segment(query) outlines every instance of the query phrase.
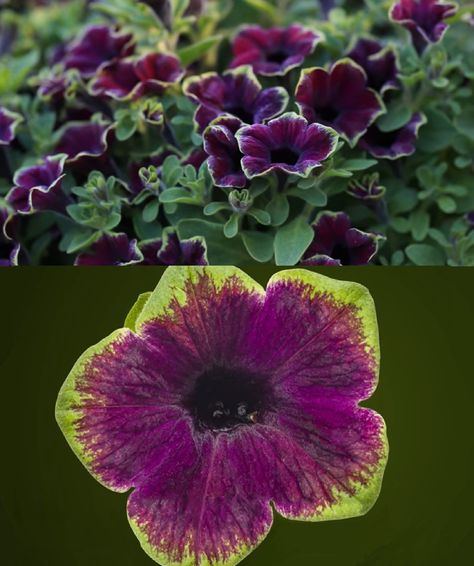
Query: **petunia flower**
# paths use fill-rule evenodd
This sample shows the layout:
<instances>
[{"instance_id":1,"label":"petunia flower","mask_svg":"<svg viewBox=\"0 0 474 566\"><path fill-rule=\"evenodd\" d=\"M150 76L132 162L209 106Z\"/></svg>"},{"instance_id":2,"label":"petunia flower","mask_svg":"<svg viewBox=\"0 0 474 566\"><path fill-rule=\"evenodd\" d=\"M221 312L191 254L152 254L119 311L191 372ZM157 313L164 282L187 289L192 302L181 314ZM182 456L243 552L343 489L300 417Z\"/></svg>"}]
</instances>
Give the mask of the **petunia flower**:
<instances>
[{"instance_id":1,"label":"petunia flower","mask_svg":"<svg viewBox=\"0 0 474 566\"><path fill-rule=\"evenodd\" d=\"M314 266L322 265L331 266L354 265L367 265L377 253L380 236L372 233L366 233L353 227L349 216L343 212L334 213L330 212L322 212L313 225L314 235L314 240L305 253L301 265Z\"/></svg>"},{"instance_id":2,"label":"petunia flower","mask_svg":"<svg viewBox=\"0 0 474 566\"><path fill-rule=\"evenodd\" d=\"M105 233L94 242L89 250L78 255L75 261L75 266L126 266L140 263L143 259L143 255L139 249L135 239L130 240L126 234L122 233L118 234L110 233Z\"/></svg>"},{"instance_id":3,"label":"petunia flower","mask_svg":"<svg viewBox=\"0 0 474 566\"><path fill-rule=\"evenodd\" d=\"M318 167L335 151L338 137L335 131L319 124L308 124L306 119L294 113L287 113L282 116L272 120L267 124L258 124L241 128L236 134L240 150L243 154L242 165L245 175L249 178L264 175L272 171L278 171L303 177L308 177L313 170Z\"/></svg>"},{"instance_id":4,"label":"petunia flower","mask_svg":"<svg viewBox=\"0 0 474 566\"><path fill-rule=\"evenodd\" d=\"M313 52L316 46L321 39L321 35L296 24L283 28L275 27L268 29L257 26L248 26L239 32L232 44L234 58L230 65L232 69L244 65L251 65L256 74L267 76L281 76L286 74L291 70L301 66L304 62L305 58Z\"/></svg>"},{"instance_id":5,"label":"petunia flower","mask_svg":"<svg viewBox=\"0 0 474 566\"><path fill-rule=\"evenodd\" d=\"M85 352L78 360L61 388L56 405L56 418L72 449L91 474L103 485L116 492L134 491L129 495L127 508L130 524L147 554L162 566L234 566L264 540L271 527L274 511L288 519L316 521L349 518L367 513L379 495L388 449L383 417L358 403L372 395L378 380L379 348L376 316L372 298L364 286L334 280L306 270L286 270L271 277L266 290L235 267L169 267L153 292L139 297L124 326Z\"/></svg>"},{"instance_id":6,"label":"petunia flower","mask_svg":"<svg viewBox=\"0 0 474 566\"><path fill-rule=\"evenodd\" d=\"M150 53L138 59L123 59L104 66L97 74L96 78L90 83L90 90L93 95L104 95L119 100L136 100L147 94L162 95L168 87L179 82L184 74L179 59L173 55L158 53Z\"/></svg>"},{"instance_id":7,"label":"petunia flower","mask_svg":"<svg viewBox=\"0 0 474 566\"><path fill-rule=\"evenodd\" d=\"M236 133L243 125L240 119L229 115L224 115L213 121L203 134L204 148L209 156L208 161L208 168L215 185L221 187L235 187L242 188L247 185L247 179L242 169L241 161L243 156L239 148L236 136Z\"/></svg>"},{"instance_id":8,"label":"petunia flower","mask_svg":"<svg viewBox=\"0 0 474 566\"><path fill-rule=\"evenodd\" d=\"M367 38L360 38L348 53L347 56L361 66L367 74L367 85L383 95L388 90L399 88L399 83L398 76L399 72L396 53L392 47L385 47L376 40Z\"/></svg>"},{"instance_id":9,"label":"petunia flower","mask_svg":"<svg viewBox=\"0 0 474 566\"><path fill-rule=\"evenodd\" d=\"M107 150L109 142L114 126L105 122L100 123L92 122L72 122L65 125L55 150L58 153L63 153L67 155L67 161L71 163L77 162L84 158L99 158L103 156Z\"/></svg>"},{"instance_id":10,"label":"petunia flower","mask_svg":"<svg viewBox=\"0 0 474 566\"><path fill-rule=\"evenodd\" d=\"M46 157L41 163L23 168L16 172L14 178L14 186L5 198L16 212L27 215L39 211L54 211L63 213L71 200L62 189L62 180L65 176L64 171L64 164L67 157L65 154Z\"/></svg>"},{"instance_id":11,"label":"petunia flower","mask_svg":"<svg viewBox=\"0 0 474 566\"><path fill-rule=\"evenodd\" d=\"M208 265L206 242L200 237L196 237L180 241L175 231L171 232L165 232L162 238L143 242L138 246L144 257L141 265Z\"/></svg>"},{"instance_id":12,"label":"petunia flower","mask_svg":"<svg viewBox=\"0 0 474 566\"><path fill-rule=\"evenodd\" d=\"M303 116L310 122L318 122L332 127L354 145L376 118L385 112L384 104L376 92L367 87L367 77L363 69L350 59L344 59L335 63L328 71L322 68L303 69L296 91L296 102Z\"/></svg>"},{"instance_id":13,"label":"petunia flower","mask_svg":"<svg viewBox=\"0 0 474 566\"><path fill-rule=\"evenodd\" d=\"M17 266L20 252L20 245L14 238L12 232L12 224L14 221L13 211L6 205L0 201L0 267L8 267Z\"/></svg>"},{"instance_id":14,"label":"petunia flower","mask_svg":"<svg viewBox=\"0 0 474 566\"><path fill-rule=\"evenodd\" d=\"M85 29L84 33L77 40L67 47L62 61L66 69L77 69L84 78L89 78L93 76L100 67L115 60L129 56L134 52L135 45L131 34L123 33L105 25L92 25Z\"/></svg>"},{"instance_id":15,"label":"petunia flower","mask_svg":"<svg viewBox=\"0 0 474 566\"><path fill-rule=\"evenodd\" d=\"M376 124L372 125L363 137L359 140L359 146L367 151L374 157L394 160L406 156L412 155L416 149L416 142L420 127L426 123L426 118L423 114L418 112L413 115L407 124L396 130L388 132L381 131Z\"/></svg>"},{"instance_id":16,"label":"petunia flower","mask_svg":"<svg viewBox=\"0 0 474 566\"><path fill-rule=\"evenodd\" d=\"M442 39L448 27L445 20L456 13L458 8L456 4L452 3L446 3L440 0L399 0L392 5L389 15L391 20L405 27L410 33L412 38L413 44L419 53L423 52L429 44L436 43Z\"/></svg>"},{"instance_id":17,"label":"petunia flower","mask_svg":"<svg viewBox=\"0 0 474 566\"><path fill-rule=\"evenodd\" d=\"M192 150L182 161L182 166L191 165L198 171L204 162L208 159L208 155L201 146Z\"/></svg>"},{"instance_id":18,"label":"petunia flower","mask_svg":"<svg viewBox=\"0 0 474 566\"><path fill-rule=\"evenodd\" d=\"M11 111L4 107L0 106L0 146L5 145L9 145L14 140L15 136L15 131L18 125L23 120L22 116L16 113Z\"/></svg>"},{"instance_id":19,"label":"petunia flower","mask_svg":"<svg viewBox=\"0 0 474 566\"><path fill-rule=\"evenodd\" d=\"M350 182L346 192L356 199L369 202L372 201L376 201L382 198L386 192L386 188L380 184L380 177L378 173L366 175L361 180L357 180Z\"/></svg>"},{"instance_id":20,"label":"petunia flower","mask_svg":"<svg viewBox=\"0 0 474 566\"><path fill-rule=\"evenodd\" d=\"M231 114L248 124L259 123L272 118L282 113L288 104L289 96L286 90L282 87L272 87L263 89L261 85L251 68L247 66L226 72L221 76L213 72L198 76L188 78L183 85L183 89L186 95L198 105L195 115L195 121L198 125L200 131L204 131L208 124L221 114Z\"/></svg>"}]
</instances>

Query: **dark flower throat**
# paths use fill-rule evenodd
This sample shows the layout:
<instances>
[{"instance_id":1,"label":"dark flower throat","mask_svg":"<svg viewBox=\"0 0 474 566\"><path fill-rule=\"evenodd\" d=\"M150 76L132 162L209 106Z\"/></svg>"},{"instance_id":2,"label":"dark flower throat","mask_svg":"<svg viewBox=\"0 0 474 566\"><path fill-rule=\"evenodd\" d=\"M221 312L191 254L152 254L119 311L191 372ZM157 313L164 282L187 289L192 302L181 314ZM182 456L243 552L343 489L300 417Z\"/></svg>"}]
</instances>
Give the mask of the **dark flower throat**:
<instances>
[{"instance_id":1,"label":"dark flower throat","mask_svg":"<svg viewBox=\"0 0 474 566\"><path fill-rule=\"evenodd\" d=\"M186 402L187 407L193 415L198 428L210 430L217 432L232 430L239 426L256 424L261 417L269 397L268 385L265 379L244 370L235 370L223 368L213 368L200 375L196 381L194 388Z\"/></svg>"}]
</instances>

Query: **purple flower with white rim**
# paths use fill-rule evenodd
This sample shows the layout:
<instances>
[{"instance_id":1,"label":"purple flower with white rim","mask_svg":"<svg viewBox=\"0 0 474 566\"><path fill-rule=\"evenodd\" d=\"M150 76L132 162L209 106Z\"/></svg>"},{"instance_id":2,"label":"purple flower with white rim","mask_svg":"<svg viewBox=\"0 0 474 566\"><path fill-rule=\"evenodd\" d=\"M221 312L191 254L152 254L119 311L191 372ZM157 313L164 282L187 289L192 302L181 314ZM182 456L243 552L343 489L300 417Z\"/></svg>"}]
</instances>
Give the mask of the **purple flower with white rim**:
<instances>
[{"instance_id":1,"label":"purple flower with white rim","mask_svg":"<svg viewBox=\"0 0 474 566\"><path fill-rule=\"evenodd\" d=\"M385 113L385 107L378 94L367 86L367 77L364 70L360 66L350 59L342 59L334 64L328 71L318 67L303 70L296 91L295 97L297 105L302 115L310 122L318 122L332 127L342 135L351 145L355 145L358 139L364 134L367 129L381 114Z\"/></svg>"},{"instance_id":2,"label":"purple flower with white rim","mask_svg":"<svg viewBox=\"0 0 474 566\"><path fill-rule=\"evenodd\" d=\"M55 149L57 153L62 153L67 154L67 163L74 163L79 161L84 158L100 158L105 154L108 148L110 136L112 135L115 126L106 122L71 122L65 125L61 134L60 139Z\"/></svg>"},{"instance_id":3,"label":"purple flower with white rim","mask_svg":"<svg viewBox=\"0 0 474 566\"><path fill-rule=\"evenodd\" d=\"M184 75L179 59L175 55L159 53L150 53L138 59L126 59L117 61L102 67L90 85L90 92L94 95L104 95L117 100L136 100L147 94L162 95L166 89L180 81Z\"/></svg>"},{"instance_id":4,"label":"purple flower with white rim","mask_svg":"<svg viewBox=\"0 0 474 566\"><path fill-rule=\"evenodd\" d=\"M75 261L75 266L125 266L142 263L143 259L143 255L139 249L135 239L130 239L126 234L122 233L117 234L113 233L104 233L92 244L89 250L78 255Z\"/></svg>"},{"instance_id":5,"label":"purple flower with white rim","mask_svg":"<svg viewBox=\"0 0 474 566\"><path fill-rule=\"evenodd\" d=\"M14 221L13 211L5 204L0 201L0 267L8 267L17 266L20 252L20 244L13 238L12 229L13 231L12 224Z\"/></svg>"},{"instance_id":6,"label":"purple flower with white rim","mask_svg":"<svg viewBox=\"0 0 474 566\"><path fill-rule=\"evenodd\" d=\"M320 266L367 265L377 253L380 236L372 233L366 233L353 227L349 216L343 212L324 212L319 214L317 220L313 225L314 235L314 240L305 253L301 264L308 266Z\"/></svg>"},{"instance_id":7,"label":"purple flower with white rim","mask_svg":"<svg viewBox=\"0 0 474 566\"><path fill-rule=\"evenodd\" d=\"M251 65L256 74L267 76L279 76L286 75L289 71L302 65L306 57L312 54L322 35L298 25L294 24L284 28L275 27L267 29L257 26L249 26L240 31L233 41L232 45L234 57L230 65L232 69L244 65Z\"/></svg>"},{"instance_id":8,"label":"purple flower with white rim","mask_svg":"<svg viewBox=\"0 0 474 566\"><path fill-rule=\"evenodd\" d=\"M86 351L75 364L57 397L56 418L73 451L89 471L103 485L117 493L132 490L127 507L130 525L150 558L163 565L236 565L261 543L271 528L274 511L288 519L317 521L347 518L366 514L378 497L389 451L383 417L358 403L371 397L378 381L379 355L378 331L374 303L367 289L359 284L337 281L303 269L282 271L271 278L265 289L236 267L171 267L166 270L154 292L141 295L126 320L125 326Z\"/></svg>"},{"instance_id":9,"label":"purple flower with white rim","mask_svg":"<svg viewBox=\"0 0 474 566\"><path fill-rule=\"evenodd\" d=\"M416 144L419 128L427 122L426 117L420 112L413 114L409 122L399 129L387 132L380 130L376 124L372 125L367 131L365 135L359 140L359 146L367 151L374 157L392 160L398 159L402 157L412 155L416 149Z\"/></svg>"},{"instance_id":10,"label":"purple flower with white rim","mask_svg":"<svg viewBox=\"0 0 474 566\"><path fill-rule=\"evenodd\" d=\"M383 94L388 90L397 89L400 85L398 78L399 71L396 52L392 47L388 46L385 47L376 40L367 38L360 38L346 55L361 66L367 74L367 85L377 91Z\"/></svg>"},{"instance_id":11,"label":"purple flower with white rim","mask_svg":"<svg viewBox=\"0 0 474 566\"><path fill-rule=\"evenodd\" d=\"M289 98L287 91L282 87L272 87L264 89L250 67L244 66L234 70L227 71L221 76L216 73L207 73L200 76L190 77L184 82L183 89L185 94L198 105L195 115L195 120L200 131L204 130L214 119L223 114L232 114L247 124L261 123L282 113L287 106Z\"/></svg>"},{"instance_id":12,"label":"purple flower with white rim","mask_svg":"<svg viewBox=\"0 0 474 566\"><path fill-rule=\"evenodd\" d=\"M207 257L207 247L204 239L200 237L196 237L180 241L175 231L163 233L163 238L147 241L140 243L139 247L144 257L144 259L141 265L159 265L163 266L178 265L199 265L203 266L209 264Z\"/></svg>"},{"instance_id":13,"label":"purple flower with white rim","mask_svg":"<svg viewBox=\"0 0 474 566\"><path fill-rule=\"evenodd\" d=\"M215 185L221 187L235 187L242 188L246 186L248 181L242 169L241 161L243 157L242 153L239 148L236 136L237 131L244 125L240 119L229 115L223 115L212 122L205 131L203 136L204 148L209 156L207 163L212 178Z\"/></svg>"},{"instance_id":14,"label":"purple flower with white rim","mask_svg":"<svg viewBox=\"0 0 474 566\"><path fill-rule=\"evenodd\" d=\"M294 113L287 113L282 116L272 120L266 124L257 124L241 128L236 134L240 150L243 155L242 164L243 171L248 178L265 175L273 171L296 175L300 177L308 177L313 170L318 167L335 151L338 138L337 133L332 129L317 123L309 124L305 118Z\"/></svg>"},{"instance_id":15,"label":"purple flower with white rim","mask_svg":"<svg viewBox=\"0 0 474 566\"><path fill-rule=\"evenodd\" d=\"M410 33L412 38L413 44L419 53L423 52L429 44L437 43L442 39L448 27L446 19L456 14L458 7L455 3L448 3L438 0L399 0L392 5L389 15L391 20L405 27Z\"/></svg>"},{"instance_id":16,"label":"purple flower with white rim","mask_svg":"<svg viewBox=\"0 0 474 566\"><path fill-rule=\"evenodd\" d=\"M41 211L52 211L63 213L71 200L62 189L62 180L65 176L63 171L67 156L63 154L48 156L41 163L23 168L16 172L14 178L14 186L5 198L16 212L26 215Z\"/></svg>"},{"instance_id":17,"label":"purple flower with white rim","mask_svg":"<svg viewBox=\"0 0 474 566\"><path fill-rule=\"evenodd\" d=\"M15 136L15 131L17 127L23 120L22 116L5 108L0 106L0 146L5 145L9 145L14 140Z\"/></svg>"},{"instance_id":18,"label":"purple flower with white rim","mask_svg":"<svg viewBox=\"0 0 474 566\"><path fill-rule=\"evenodd\" d=\"M112 61L129 56L134 52L135 45L131 34L123 33L108 26L104 25L92 25L85 29L84 33L74 42L67 47L66 52L62 61L66 69L77 69L83 78L89 78L93 76L99 68Z\"/></svg>"}]
</instances>

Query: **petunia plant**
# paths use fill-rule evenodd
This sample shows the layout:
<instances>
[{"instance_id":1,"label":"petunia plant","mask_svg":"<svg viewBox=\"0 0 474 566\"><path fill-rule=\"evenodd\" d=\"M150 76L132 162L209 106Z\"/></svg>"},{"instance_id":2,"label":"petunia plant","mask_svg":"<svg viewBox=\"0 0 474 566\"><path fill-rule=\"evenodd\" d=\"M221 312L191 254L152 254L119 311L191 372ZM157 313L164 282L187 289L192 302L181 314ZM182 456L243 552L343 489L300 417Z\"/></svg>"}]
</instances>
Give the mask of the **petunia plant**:
<instances>
[{"instance_id":1,"label":"petunia plant","mask_svg":"<svg viewBox=\"0 0 474 566\"><path fill-rule=\"evenodd\" d=\"M378 328L373 300L365 287L355 283L337 281L304 269L284 270L272 277L265 288L235 267L172 267L166 269L154 292L141 295L125 320L125 325L81 355L61 388L56 405L56 419L72 450L99 483L116 492L128 492L127 514L131 526L146 554L163 566L230 566L238 564L267 536L275 513L289 519L316 522L360 516L368 512L379 495L389 450L383 417L358 403L369 398L377 385L379 365Z\"/></svg>"},{"instance_id":2,"label":"petunia plant","mask_svg":"<svg viewBox=\"0 0 474 566\"><path fill-rule=\"evenodd\" d=\"M14 219L15 230L11 240L20 252L15 264L83 264L88 257L98 264L169 265L189 262L240 265L253 261L283 265L306 264L315 254L345 264L474 266L474 192L472 186L474 162L474 44L472 3L439 0L131 0L1 1L0 22L0 198ZM317 227L321 219L337 219L367 238L367 253L337 258ZM91 187L100 178L105 190Z\"/></svg>"}]
</instances>

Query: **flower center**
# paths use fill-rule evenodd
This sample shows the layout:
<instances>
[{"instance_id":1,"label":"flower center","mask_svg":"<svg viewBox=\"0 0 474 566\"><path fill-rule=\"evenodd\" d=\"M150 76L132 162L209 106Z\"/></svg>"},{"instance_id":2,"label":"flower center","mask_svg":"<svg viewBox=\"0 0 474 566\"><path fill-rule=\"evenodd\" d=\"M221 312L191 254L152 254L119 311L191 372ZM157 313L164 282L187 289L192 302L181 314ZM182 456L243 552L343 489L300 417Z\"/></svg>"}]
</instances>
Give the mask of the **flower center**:
<instances>
[{"instance_id":1,"label":"flower center","mask_svg":"<svg viewBox=\"0 0 474 566\"><path fill-rule=\"evenodd\" d=\"M320 121L325 124L331 124L336 120L339 115L339 111L335 108L329 105L321 107L315 109L316 118Z\"/></svg>"},{"instance_id":2,"label":"flower center","mask_svg":"<svg viewBox=\"0 0 474 566\"><path fill-rule=\"evenodd\" d=\"M334 246L331 256L333 259L340 260L343 265L351 265L351 259L349 251L346 245L339 243Z\"/></svg>"},{"instance_id":3,"label":"flower center","mask_svg":"<svg viewBox=\"0 0 474 566\"><path fill-rule=\"evenodd\" d=\"M282 49L279 49L274 51L270 52L266 55L267 62L272 63L279 64L279 65L286 61L289 55L286 51Z\"/></svg>"},{"instance_id":4,"label":"flower center","mask_svg":"<svg viewBox=\"0 0 474 566\"><path fill-rule=\"evenodd\" d=\"M226 106L225 111L235 116L241 120L246 124L253 124L254 120L254 115L244 107L236 105Z\"/></svg>"},{"instance_id":5,"label":"flower center","mask_svg":"<svg viewBox=\"0 0 474 566\"><path fill-rule=\"evenodd\" d=\"M292 149L288 147L277 148L273 149L270 153L270 159L271 163L280 163L292 165L296 165L299 159L299 154Z\"/></svg>"},{"instance_id":6,"label":"flower center","mask_svg":"<svg viewBox=\"0 0 474 566\"><path fill-rule=\"evenodd\" d=\"M265 404L269 397L268 384L264 378L244 370L215 367L201 374L196 381L192 392L186 401L186 405L192 414L198 427L218 432L230 431L240 426L255 424L261 418Z\"/></svg>"}]
</instances>

